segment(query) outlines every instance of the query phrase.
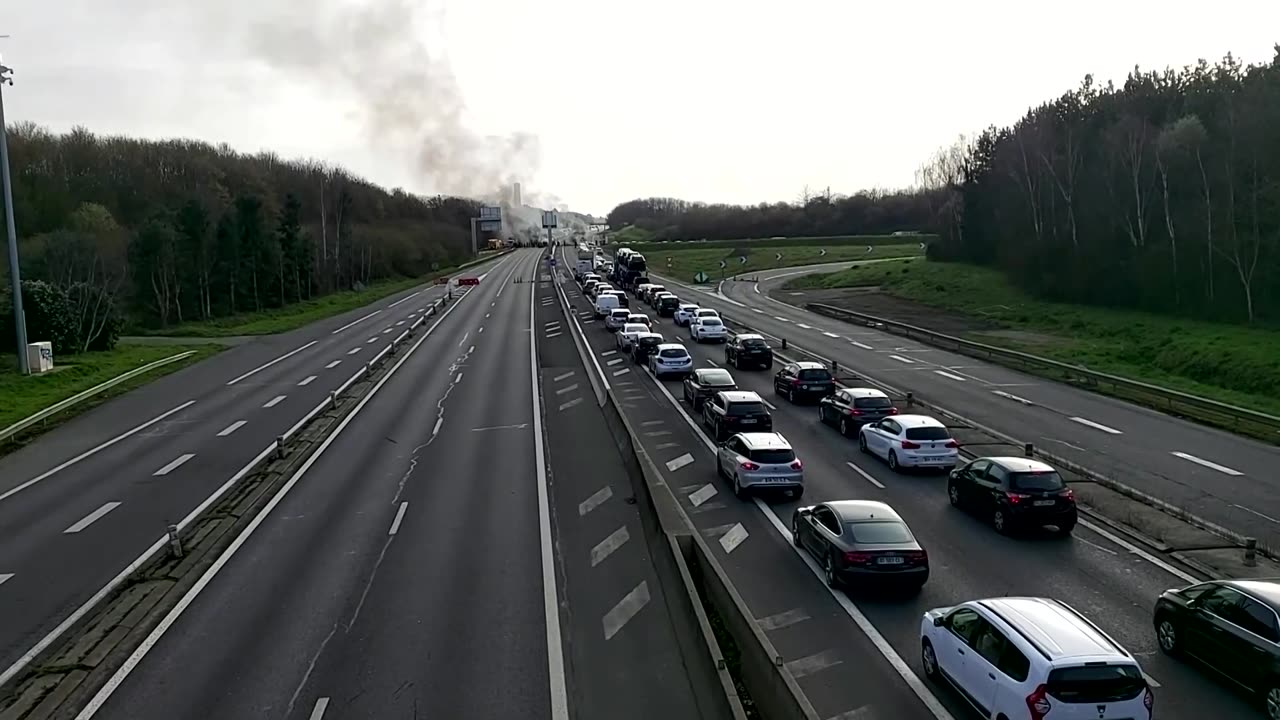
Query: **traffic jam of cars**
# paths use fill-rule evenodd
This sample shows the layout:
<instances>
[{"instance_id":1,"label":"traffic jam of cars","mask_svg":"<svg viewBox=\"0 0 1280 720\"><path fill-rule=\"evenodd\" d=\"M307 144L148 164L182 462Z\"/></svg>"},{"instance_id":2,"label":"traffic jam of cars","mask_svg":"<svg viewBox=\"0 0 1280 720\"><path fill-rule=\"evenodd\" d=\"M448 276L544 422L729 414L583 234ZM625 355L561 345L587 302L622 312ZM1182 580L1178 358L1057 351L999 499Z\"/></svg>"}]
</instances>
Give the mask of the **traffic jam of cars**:
<instances>
[{"instance_id":1,"label":"traffic jam of cars","mask_svg":"<svg viewBox=\"0 0 1280 720\"><path fill-rule=\"evenodd\" d=\"M772 372L775 400L816 406L817 419L895 473L934 473L946 476L946 503L985 522L998 534L1033 532L1070 538L1078 518L1075 495L1056 468L1030 457L966 454L945 423L931 415L903 412L883 389L842 384L823 363L780 359L762 334L730 331L717 310L683 300L641 272L627 273L628 259L637 255L623 248L606 278L590 272L577 277L607 331L615 333L617 347L658 378L680 380L678 397L715 445L716 476L739 498L799 500L805 492L805 464L793 444L775 428L770 404L758 393L740 388L731 370ZM998 597L972 600L925 611L919 629L920 664L927 679L949 687L982 717L1012 720L1151 720L1155 685L1132 654L1081 612L1052 597ZM1210 581L1167 591L1155 602L1152 628L1162 652L1185 659L1240 688L1271 720L1280 720L1280 579ZM831 589L883 589L914 595L930 580L929 553L894 507L879 501L848 499L796 506L788 519L794 545L813 557ZM668 340L650 315L600 297L629 294L658 318L670 318L676 329L686 329L690 343L723 343L723 366L699 367L683 345Z\"/></svg>"}]
</instances>

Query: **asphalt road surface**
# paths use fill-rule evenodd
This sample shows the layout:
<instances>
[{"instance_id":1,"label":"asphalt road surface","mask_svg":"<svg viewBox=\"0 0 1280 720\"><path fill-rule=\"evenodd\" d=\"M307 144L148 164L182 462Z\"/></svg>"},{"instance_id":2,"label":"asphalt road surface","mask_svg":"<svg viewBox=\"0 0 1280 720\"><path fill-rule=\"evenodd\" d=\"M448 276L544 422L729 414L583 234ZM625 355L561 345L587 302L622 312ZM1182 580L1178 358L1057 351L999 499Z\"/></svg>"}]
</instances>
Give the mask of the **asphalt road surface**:
<instances>
[{"instance_id":1,"label":"asphalt road surface","mask_svg":"<svg viewBox=\"0 0 1280 720\"><path fill-rule=\"evenodd\" d=\"M805 465L807 488L803 504L839 499L875 499L889 503L906 519L930 554L932 576L918 597L905 599L869 592L837 593L827 589L810 557L791 547L788 525L795 502L767 503L738 501L716 473L706 437L681 400L678 380L657 381L636 367L623 378L624 412L655 429L645 446L659 462L670 462L667 483L681 491L686 509L707 538L717 540L732 578L783 654L783 659L803 670L799 682L824 718L858 710L857 718L968 717L966 707L954 693L920 681L918 627L923 611L983 596L1030 595L1060 598L1088 616L1136 655L1155 685L1156 716L1172 720L1212 717L1248 718L1257 714L1250 701L1200 671L1160 654L1152 629L1151 610L1158 593L1199 578L1084 520L1070 539L1001 536L981 520L949 507L943 475L892 474L883 463L857 451L857 442L820 423L814 406L794 406L772 393L772 372L730 370L742 389L755 390L773 406L774 429L789 438ZM657 328L668 340L682 339L700 367L723 366L723 346L697 344L665 318ZM584 330L607 375L616 371L605 364L617 358L612 335L593 322ZM585 310L587 302L575 293L573 301ZM920 700L919 690L934 700L931 706ZM655 316L641 301L632 306Z\"/></svg>"},{"instance_id":2,"label":"asphalt road surface","mask_svg":"<svg viewBox=\"0 0 1280 720\"><path fill-rule=\"evenodd\" d=\"M9 576L0 586L0 679L17 672L36 648L163 535L168 524L179 522L256 457L278 436L286 432L422 314L447 289L433 286L403 292L370 306L278 336L268 336L237 347L130 392L76 418L0 461L0 577ZM464 274L491 275L491 282L506 278L522 260L519 256L506 256Z\"/></svg>"},{"instance_id":3,"label":"asphalt road surface","mask_svg":"<svg viewBox=\"0 0 1280 720\"><path fill-rule=\"evenodd\" d=\"M721 295L664 280L680 298L720 309L729 318L839 362L844 367L904 391L908 391L994 429L1062 456L1271 546L1280 548L1280 481L1273 469L1280 464L1280 448L1166 415L1159 412L935 348L913 340L817 315L776 300L767 293L792 277L814 270L792 268L754 273L760 283L725 281ZM842 263L824 267L827 272L849 264Z\"/></svg>"}]
</instances>

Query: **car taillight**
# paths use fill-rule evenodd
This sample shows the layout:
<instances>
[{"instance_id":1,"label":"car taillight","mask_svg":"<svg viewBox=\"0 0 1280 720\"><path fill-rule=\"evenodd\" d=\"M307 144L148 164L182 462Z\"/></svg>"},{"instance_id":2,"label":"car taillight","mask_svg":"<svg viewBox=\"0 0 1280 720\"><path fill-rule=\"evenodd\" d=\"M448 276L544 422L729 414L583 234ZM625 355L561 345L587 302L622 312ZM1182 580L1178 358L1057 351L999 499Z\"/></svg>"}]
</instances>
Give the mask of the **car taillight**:
<instances>
[{"instance_id":1,"label":"car taillight","mask_svg":"<svg viewBox=\"0 0 1280 720\"><path fill-rule=\"evenodd\" d=\"M790 468L798 471L803 469L803 463L798 459L791 463L790 464Z\"/></svg>"},{"instance_id":2,"label":"car taillight","mask_svg":"<svg viewBox=\"0 0 1280 720\"><path fill-rule=\"evenodd\" d=\"M760 466L752 462L748 461L743 461L740 466L743 470L750 471L758 470Z\"/></svg>"},{"instance_id":3,"label":"car taillight","mask_svg":"<svg viewBox=\"0 0 1280 720\"><path fill-rule=\"evenodd\" d=\"M862 415L862 411L855 408L851 408L848 414L852 416L858 416Z\"/></svg>"},{"instance_id":4,"label":"car taillight","mask_svg":"<svg viewBox=\"0 0 1280 720\"><path fill-rule=\"evenodd\" d=\"M1026 697L1026 703L1031 716L1032 720L1044 720L1045 716L1050 712L1051 706L1047 698L1046 685L1040 684L1032 693Z\"/></svg>"},{"instance_id":5,"label":"car taillight","mask_svg":"<svg viewBox=\"0 0 1280 720\"><path fill-rule=\"evenodd\" d=\"M1006 499L1012 504L1019 504L1021 501L1029 499L1031 495L1022 493L1010 492L1006 492L1005 495Z\"/></svg>"},{"instance_id":6,"label":"car taillight","mask_svg":"<svg viewBox=\"0 0 1280 720\"><path fill-rule=\"evenodd\" d=\"M891 407L888 412L889 415L896 415L900 412L899 411L896 407Z\"/></svg>"},{"instance_id":7,"label":"car taillight","mask_svg":"<svg viewBox=\"0 0 1280 720\"><path fill-rule=\"evenodd\" d=\"M870 553L858 552L846 552L844 556L846 562L850 564L863 564L869 561L871 557Z\"/></svg>"},{"instance_id":8,"label":"car taillight","mask_svg":"<svg viewBox=\"0 0 1280 720\"><path fill-rule=\"evenodd\" d=\"M801 381L798 377L792 379L791 382L792 385L798 385L802 382Z\"/></svg>"},{"instance_id":9,"label":"car taillight","mask_svg":"<svg viewBox=\"0 0 1280 720\"><path fill-rule=\"evenodd\" d=\"M903 440L901 443L901 447L904 449L918 449L921 447L920 444L911 441Z\"/></svg>"},{"instance_id":10,"label":"car taillight","mask_svg":"<svg viewBox=\"0 0 1280 720\"><path fill-rule=\"evenodd\" d=\"M1065 500L1075 501L1073 489L1067 488L1061 492L1060 497Z\"/></svg>"},{"instance_id":11,"label":"car taillight","mask_svg":"<svg viewBox=\"0 0 1280 720\"><path fill-rule=\"evenodd\" d=\"M1153 710L1154 696L1149 686L1145 691L1143 701L1144 705L1150 714Z\"/></svg>"},{"instance_id":12,"label":"car taillight","mask_svg":"<svg viewBox=\"0 0 1280 720\"><path fill-rule=\"evenodd\" d=\"M958 448L958 442L954 440L950 440L944 444L946 448Z\"/></svg>"}]
</instances>

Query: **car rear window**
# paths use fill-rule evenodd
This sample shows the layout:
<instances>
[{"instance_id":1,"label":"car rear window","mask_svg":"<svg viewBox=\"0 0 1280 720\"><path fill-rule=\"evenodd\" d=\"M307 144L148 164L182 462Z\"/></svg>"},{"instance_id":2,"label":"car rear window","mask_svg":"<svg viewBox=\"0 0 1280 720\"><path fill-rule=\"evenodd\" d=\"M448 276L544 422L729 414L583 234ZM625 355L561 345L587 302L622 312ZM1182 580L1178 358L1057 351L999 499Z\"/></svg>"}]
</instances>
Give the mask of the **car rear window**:
<instances>
[{"instance_id":1,"label":"car rear window","mask_svg":"<svg viewBox=\"0 0 1280 720\"><path fill-rule=\"evenodd\" d=\"M705 327L709 327L720 326L721 322L715 318L704 318L700 323Z\"/></svg>"},{"instance_id":2,"label":"car rear window","mask_svg":"<svg viewBox=\"0 0 1280 720\"><path fill-rule=\"evenodd\" d=\"M848 525L855 542L862 544L892 544L910 542L914 539L907 527L903 523L895 521L850 522Z\"/></svg>"},{"instance_id":3,"label":"car rear window","mask_svg":"<svg viewBox=\"0 0 1280 720\"><path fill-rule=\"evenodd\" d=\"M951 438L948 428L943 427L931 426L907 428L905 437L910 440L923 441L930 441L947 440Z\"/></svg>"},{"instance_id":4,"label":"car rear window","mask_svg":"<svg viewBox=\"0 0 1280 720\"><path fill-rule=\"evenodd\" d=\"M686 351L682 349L664 349L659 353L662 358L685 358L689 356Z\"/></svg>"},{"instance_id":5,"label":"car rear window","mask_svg":"<svg viewBox=\"0 0 1280 720\"><path fill-rule=\"evenodd\" d=\"M662 342L662 337L649 337L643 337L639 338L639 343L643 346L647 347L654 346Z\"/></svg>"},{"instance_id":6,"label":"car rear window","mask_svg":"<svg viewBox=\"0 0 1280 720\"><path fill-rule=\"evenodd\" d=\"M762 402L750 401L744 402L738 402L730 403L728 407L728 415L741 416L766 413Z\"/></svg>"},{"instance_id":7,"label":"car rear window","mask_svg":"<svg viewBox=\"0 0 1280 720\"><path fill-rule=\"evenodd\" d=\"M888 398L878 397L863 397L854 399L854 407L861 409L886 409L892 407L892 403Z\"/></svg>"},{"instance_id":8,"label":"car rear window","mask_svg":"<svg viewBox=\"0 0 1280 720\"><path fill-rule=\"evenodd\" d=\"M1051 669L1047 679L1046 693L1065 703L1099 703L1118 702L1134 698L1146 689L1147 683L1138 667L1130 664L1090 664L1085 666Z\"/></svg>"},{"instance_id":9,"label":"car rear window","mask_svg":"<svg viewBox=\"0 0 1280 720\"><path fill-rule=\"evenodd\" d=\"M620 310L614 310L611 314L612 317L620 319L624 319L628 317L628 313L624 310L618 309Z\"/></svg>"},{"instance_id":10,"label":"car rear window","mask_svg":"<svg viewBox=\"0 0 1280 720\"><path fill-rule=\"evenodd\" d=\"M1010 488L1016 490L1031 490L1050 491L1063 489L1065 484L1060 475L1054 471L1010 473Z\"/></svg>"},{"instance_id":11,"label":"car rear window","mask_svg":"<svg viewBox=\"0 0 1280 720\"><path fill-rule=\"evenodd\" d=\"M766 342L762 339L747 339L742 342L743 347L754 349L763 349L768 347Z\"/></svg>"},{"instance_id":12,"label":"car rear window","mask_svg":"<svg viewBox=\"0 0 1280 720\"><path fill-rule=\"evenodd\" d=\"M733 378L729 372L722 370L709 370L700 375L700 384L716 386L726 386L734 384Z\"/></svg>"},{"instance_id":13,"label":"car rear window","mask_svg":"<svg viewBox=\"0 0 1280 720\"><path fill-rule=\"evenodd\" d=\"M823 381L832 379L830 373L825 369L803 369L798 374L798 379L806 381Z\"/></svg>"},{"instance_id":14,"label":"car rear window","mask_svg":"<svg viewBox=\"0 0 1280 720\"><path fill-rule=\"evenodd\" d=\"M750 451L749 456L750 460L762 464L788 464L794 462L796 458L793 450L789 449L756 449Z\"/></svg>"}]
</instances>

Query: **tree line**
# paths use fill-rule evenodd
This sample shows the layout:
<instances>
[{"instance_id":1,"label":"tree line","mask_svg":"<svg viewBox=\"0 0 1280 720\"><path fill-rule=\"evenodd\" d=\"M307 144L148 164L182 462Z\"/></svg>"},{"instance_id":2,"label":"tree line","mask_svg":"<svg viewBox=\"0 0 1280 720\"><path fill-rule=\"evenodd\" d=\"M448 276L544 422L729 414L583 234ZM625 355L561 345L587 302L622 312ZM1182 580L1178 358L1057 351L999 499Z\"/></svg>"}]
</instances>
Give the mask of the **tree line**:
<instances>
[{"instance_id":1,"label":"tree line","mask_svg":"<svg viewBox=\"0 0 1280 720\"><path fill-rule=\"evenodd\" d=\"M835 195L829 189L816 193L807 189L796 202L763 203L752 206L700 203L671 198L648 198L632 200L616 206L606 217L610 227L617 230L627 226L633 226L653 233L656 240L722 240L784 236L880 235L900 231L930 231L935 220L934 208L940 193L935 187L923 190L885 191L865 191L849 196Z\"/></svg>"},{"instance_id":2,"label":"tree line","mask_svg":"<svg viewBox=\"0 0 1280 720\"><path fill-rule=\"evenodd\" d=\"M999 268L1026 290L1046 299L1126 307L1190 317L1241 322L1273 321L1280 316L1280 82L1280 45L1270 63L1245 65L1230 55L1213 65L1205 61L1178 70L1132 71L1122 85L1099 84L1088 75L1079 87L1033 109L1010 127L991 127L940 151L920 170L921 185L938 192L935 221L942 238L930 246L930 257L968 261Z\"/></svg>"},{"instance_id":3,"label":"tree line","mask_svg":"<svg viewBox=\"0 0 1280 720\"><path fill-rule=\"evenodd\" d=\"M94 134L80 127L59 135L32 124L17 124L9 133L14 202L23 277L33 283L23 293L29 325L47 313L29 305L44 302L67 308L73 316L46 332L59 352L75 352L110 345L123 324L157 328L273 308L395 277L418 277L440 267L460 263L470 256L470 219L478 213L477 201L452 197L419 197L398 189L388 191L342 169L313 161L286 161L271 153L241 154L225 146L189 140L154 141ZM7 290L0 294L1 324L11 323ZM0 331L0 343L12 349L12 326Z\"/></svg>"}]
</instances>

